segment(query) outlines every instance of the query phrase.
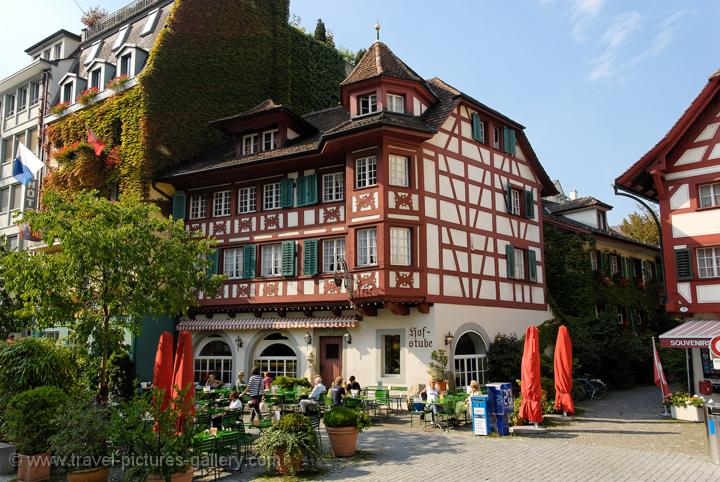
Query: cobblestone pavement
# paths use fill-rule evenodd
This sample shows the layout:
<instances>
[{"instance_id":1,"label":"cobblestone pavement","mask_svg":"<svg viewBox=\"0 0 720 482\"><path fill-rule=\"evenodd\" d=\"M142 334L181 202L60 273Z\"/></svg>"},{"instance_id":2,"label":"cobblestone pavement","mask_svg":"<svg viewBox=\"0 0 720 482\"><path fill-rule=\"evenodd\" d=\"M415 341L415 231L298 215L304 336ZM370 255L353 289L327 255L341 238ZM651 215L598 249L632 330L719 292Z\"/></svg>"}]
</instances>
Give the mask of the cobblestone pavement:
<instances>
[{"instance_id":1,"label":"cobblestone pavement","mask_svg":"<svg viewBox=\"0 0 720 482\"><path fill-rule=\"evenodd\" d=\"M555 423L546 434L520 437L474 437L466 427L448 432L410 430L407 415L393 414L387 421L360 434L358 455L351 459L323 458L318 472L302 477L311 480L368 480L417 481L431 478L437 480L603 480L643 481L648 480L720 480L720 467L710 463L707 457L703 424L684 423L663 419L656 387L640 387L627 391L610 392L605 400L581 403L581 414L569 423ZM269 477L260 470L248 467L219 479L225 482L252 480L283 480ZM328 453L327 438L323 430L324 452ZM0 477L0 482L12 479ZM202 480L213 480L211 475Z\"/></svg>"}]
</instances>

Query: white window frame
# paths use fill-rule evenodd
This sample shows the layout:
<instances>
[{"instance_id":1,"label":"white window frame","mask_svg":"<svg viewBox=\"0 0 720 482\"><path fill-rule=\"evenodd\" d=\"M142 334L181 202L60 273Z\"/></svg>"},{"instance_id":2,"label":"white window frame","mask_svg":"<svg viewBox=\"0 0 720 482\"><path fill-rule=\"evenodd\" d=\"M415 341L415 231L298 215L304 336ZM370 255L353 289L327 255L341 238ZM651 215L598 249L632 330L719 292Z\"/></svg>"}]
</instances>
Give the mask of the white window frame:
<instances>
[{"instance_id":1,"label":"white window frame","mask_svg":"<svg viewBox=\"0 0 720 482\"><path fill-rule=\"evenodd\" d=\"M39 103L42 88L41 81L33 81L30 86L30 106L33 106Z\"/></svg>"},{"instance_id":2,"label":"white window frame","mask_svg":"<svg viewBox=\"0 0 720 482\"><path fill-rule=\"evenodd\" d=\"M207 217L207 198L202 195L194 195L190 197L189 210L189 219L199 219Z\"/></svg>"},{"instance_id":3,"label":"white window frame","mask_svg":"<svg viewBox=\"0 0 720 482\"><path fill-rule=\"evenodd\" d=\"M129 50L125 53L121 53L123 54L118 57L117 63L118 62L117 68L118 76L126 75L129 77L135 76L134 67L134 50ZM126 58L129 58L127 72L123 72L123 63Z\"/></svg>"},{"instance_id":4,"label":"white window frame","mask_svg":"<svg viewBox=\"0 0 720 482\"><path fill-rule=\"evenodd\" d=\"M233 356L205 355L199 355L208 343L215 341L221 341L230 347L230 346L224 338L209 337L203 342L194 359L194 379L197 383L202 382L201 373L217 373L221 376L219 379L227 383L232 383ZM198 365L200 369L198 371Z\"/></svg>"},{"instance_id":5,"label":"white window frame","mask_svg":"<svg viewBox=\"0 0 720 482\"><path fill-rule=\"evenodd\" d=\"M705 279L716 278L720 277L720 247L705 247L696 249L696 254L698 265L698 278Z\"/></svg>"},{"instance_id":6,"label":"white window frame","mask_svg":"<svg viewBox=\"0 0 720 482\"><path fill-rule=\"evenodd\" d=\"M262 150L265 151L272 150L278 148L279 138L279 129L274 129L272 130L267 130L262 133Z\"/></svg>"},{"instance_id":7,"label":"white window frame","mask_svg":"<svg viewBox=\"0 0 720 482\"><path fill-rule=\"evenodd\" d=\"M223 273L227 275L229 279L239 279L243 277L243 255L244 251L242 247L235 247L233 248L227 248L223 250Z\"/></svg>"},{"instance_id":8,"label":"white window frame","mask_svg":"<svg viewBox=\"0 0 720 482\"><path fill-rule=\"evenodd\" d=\"M375 155L357 158L355 162L355 185L356 189L371 187L377 185L377 160Z\"/></svg>"},{"instance_id":9,"label":"white window frame","mask_svg":"<svg viewBox=\"0 0 720 482\"><path fill-rule=\"evenodd\" d=\"M477 142L486 143L485 122L481 118L478 123L480 132L479 131L478 135L481 139Z\"/></svg>"},{"instance_id":10,"label":"white window frame","mask_svg":"<svg viewBox=\"0 0 720 482\"><path fill-rule=\"evenodd\" d=\"M9 94L5 96L5 116L8 117L15 115L16 99L16 94Z\"/></svg>"},{"instance_id":11,"label":"white window frame","mask_svg":"<svg viewBox=\"0 0 720 482\"><path fill-rule=\"evenodd\" d=\"M257 206L257 191L256 186L250 186L238 189L238 214L246 214L256 212Z\"/></svg>"},{"instance_id":12,"label":"white window frame","mask_svg":"<svg viewBox=\"0 0 720 482\"><path fill-rule=\"evenodd\" d=\"M699 200L698 204L699 208L703 209L708 208L720 207L720 183L713 183L699 186ZM703 194L704 190L706 190L707 194ZM703 200L707 199L707 201Z\"/></svg>"},{"instance_id":13,"label":"white window frame","mask_svg":"<svg viewBox=\"0 0 720 482\"><path fill-rule=\"evenodd\" d=\"M374 93L363 95L358 97L358 111L359 115L363 115L376 113L378 111L377 100L377 95L378 94Z\"/></svg>"},{"instance_id":14,"label":"white window frame","mask_svg":"<svg viewBox=\"0 0 720 482\"><path fill-rule=\"evenodd\" d=\"M61 55L62 44L60 43L53 45L53 55L54 59L52 60L56 60L60 59Z\"/></svg>"},{"instance_id":15,"label":"white window frame","mask_svg":"<svg viewBox=\"0 0 720 482\"><path fill-rule=\"evenodd\" d=\"M61 102L66 102L69 104L73 104L75 101L75 80L71 80L63 84L61 90ZM67 86L70 86L70 97L66 99L66 90Z\"/></svg>"},{"instance_id":16,"label":"white window frame","mask_svg":"<svg viewBox=\"0 0 720 482\"><path fill-rule=\"evenodd\" d=\"M281 208L281 182L276 182L274 183L268 183L263 186L263 206L264 210L275 210Z\"/></svg>"},{"instance_id":17,"label":"white window frame","mask_svg":"<svg viewBox=\"0 0 720 482\"><path fill-rule=\"evenodd\" d=\"M511 187L511 214L519 216L521 215L521 205L520 194L521 194L520 190Z\"/></svg>"},{"instance_id":18,"label":"white window frame","mask_svg":"<svg viewBox=\"0 0 720 482\"><path fill-rule=\"evenodd\" d=\"M261 245L261 275L269 277L272 276L282 276L282 243L276 243L274 244Z\"/></svg>"},{"instance_id":19,"label":"white window frame","mask_svg":"<svg viewBox=\"0 0 720 482\"><path fill-rule=\"evenodd\" d=\"M389 173L389 184L393 186L409 187L410 181L410 157L392 154L388 155Z\"/></svg>"},{"instance_id":20,"label":"white window frame","mask_svg":"<svg viewBox=\"0 0 720 482\"><path fill-rule=\"evenodd\" d=\"M52 59L51 58L51 50L52 49L48 48L44 50L42 55L43 59L48 60Z\"/></svg>"},{"instance_id":21,"label":"white window frame","mask_svg":"<svg viewBox=\"0 0 720 482\"><path fill-rule=\"evenodd\" d=\"M598 271L597 252L593 250L592 250L590 252L590 262L592 271Z\"/></svg>"},{"instance_id":22,"label":"white window frame","mask_svg":"<svg viewBox=\"0 0 720 482\"><path fill-rule=\"evenodd\" d=\"M611 254L610 255L611 271L611 275L614 275L619 273L618 256Z\"/></svg>"},{"instance_id":23,"label":"white window frame","mask_svg":"<svg viewBox=\"0 0 720 482\"><path fill-rule=\"evenodd\" d=\"M19 113L25 110L28 106L28 86L22 86L17 91L17 112Z\"/></svg>"},{"instance_id":24,"label":"white window frame","mask_svg":"<svg viewBox=\"0 0 720 482\"><path fill-rule=\"evenodd\" d=\"M412 258L412 232L411 228L401 227L390 227L390 264L396 266L411 266Z\"/></svg>"},{"instance_id":25,"label":"white window frame","mask_svg":"<svg viewBox=\"0 0 720 482\"><path fill-rule=\"evenodd\" d=\"M523 280L526 278L525 271L525 259L526 255L526 251L518 248L514 248L514 279L519 280Z\"/></svg>"},{"instance_id":26,"label":"white window frame","mask_svg":"<svg viewBox=\"0 0 720 482\"><path fill-rule=\"evenodd\" d=\"M226 190L224 191L218 191L213 194L213 217L223 217L231 215L231 190Z\"/></svg>"},{"instance_id":27,"label":"white window frame","mask_svg":"<svg viewBox=\"0 0 720 482\"><path fill-rule=\"evenodd\" d=\"M150 34L154 30L159 14L159 8L156 8L148 13L146 21L144 25L140 34L142 36Z\"/></svg>"},{"instance_id":28,"label":"white window frame","mask_svg":"<svg viewBox=\"0 0 720 482\"><path fill-rule=\"evenodd\" d=\"M398 333L384 333L381 335L382 373L382 377L396 377L401 376L403 372L402 361L402 350L403 338L402 334ZM398 366L399 373L387 373L386 370L387 353L386 348L386 337L398 337L400 346L398 353Z\"/></svg>"},{"instance_id":29,"label":"white window frame","mask_svg":"<svg viewBox=\"0 0 720 482\"><path fill-rule=\"evenodd\" d=\"M268 372L274 373L275 377L282 376L286 376L296 378L298 374L298 356L287 356L283 357L279 356L258 356L254 358L253 366L259 366L261 373ZM288 365L294 366L294 371L292 368L288 368Z\"/></svg>"},{"instance_id":30,"label":"white window frame","mask_svg":"<svg viewBox=\"0 0 720 482\"><path fill-rule=\"evenodd\" d=\"M103 72L103 68L104 67L100 66L89 72L88 79L89 89L94 87L98 89L98 90L102 90ZM97 72L97 84L94 84L93 79L93 75Z\"/></svg>"},{"instance_id":31,"label":"white window frame","mask_svg":"<svg viewBox=\"0 0 720 482\"><path fill-rule=\"evenodd\" d=\"M476 380L482 385L486 383L488 370L487 363L487 354L476 354L460 355L456 354L453 356L454 364L454 372L456 383L456 387L468 387L471 380Z\"/></svg>"},{"instance_id":32,"label":"white window frame","mask_svg":"<svg viewBox=\"0 0 720 482\"><path fill-rule=\"evenodd\" d=\"M501 129L498 127L493 127L493 148L497 150L501 149L501 144L502 134Z\"/></svg>"},{"instance_id":33,"label":"white window frame","mask_svg":"<svg viewBox=\"0 0 720 482\"><path fill-rule=\"evenodd\" d=\"M357 266L360 267L375 266L378 264L377 253L377 229L374 227L362 229L356 231L357 261Z\"/></svg>"},{"instance_id":34,"label":"white window frame","mask_svg":"<svg viewBox=\"0 0 720 482\"><path fill-rule=\"evenodd\" d=\"M323 271L323 273L333 273L339 270L339 266L340 260L344 258L345 252L345 238L335 238L333 239L327 239L322 241Z\"/></svg>"},{"instance_id":35,"label":"white window frame","mask_svg":"<svg viewBox=\"0 0 720 482\"><path fill-rule=\"evenodd\" d=\"M256 153L259 148L259 134L255 133L253 134L248 134L243 136L242 143L243 143L242 148L243 155L248 155Z\"/></svg>"},{"instance_id":36,"label":"white window frame","mask_svg":"<svg viewBox=\"0 0 720 482\"><path fill-rule=\"evenodd\" d=\"M335 172L322 175L322 184L323 202L331 202L342 201L344 197L344 172Z\"/></svg>"},{"instance_id":37,"label":"white window frame","mask_svg":"<svg viewBox=\"0 0 720 482\"><path fill-rule=\"evenodd\" d=\"M401 95L388 93L387 96L387 111L390 112L405 114L405 96Z\"/></svg>"}]
</instances>

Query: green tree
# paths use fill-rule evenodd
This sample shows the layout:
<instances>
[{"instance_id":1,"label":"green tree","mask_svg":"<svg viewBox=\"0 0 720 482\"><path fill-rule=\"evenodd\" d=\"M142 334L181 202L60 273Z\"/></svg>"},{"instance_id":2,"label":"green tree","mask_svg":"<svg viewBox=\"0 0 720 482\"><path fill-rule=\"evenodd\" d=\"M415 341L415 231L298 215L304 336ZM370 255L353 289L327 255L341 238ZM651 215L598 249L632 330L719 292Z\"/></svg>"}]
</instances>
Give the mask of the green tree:
<instances>
[{"instance_id":1,"label":"green tree","mask_svg":"<svg viewBox=\"0 0 720 482\"><path fill-rule=\"evenodd\" d=\"M210 263L209 259L214 241L194 238L186 231L182 222L163 217L158 207L128 195L118 202L112 202L93 193L84 191L70 196L49 192L44 197L45 210L24 212L23 218L50 248L44 252L17 251L6 255L3 262L6 289L20 301L21 305L15 313L35 323L38 327L67 326L74 342L90 347L93 352L100 354L100 395L106 398L108 391L108 361L110 354L120 349L125 329L138 335L143 317L176 316L186 313L196 303L198 289L214 296L222 277L209 274Z\"/></svg>"},{"instance_id":2,"label":"green tree","mask_svg":"<svg viewBox=\"0 0 720 482\"><path fill-rule=\"evenodd\" d=\"M354 61L354 65L357 65L364 55L366 54L367 50L368 49L362 48L360 49L359 49L355 55Z\"/></svg>"},{"instance_id":3,"label":"green tree","mask_svg":"<svg viewBox=\"0 0 720 482\"><path fill-rule=\"evenodd\" d=\"M638 211L631 213L620 223L619 228L622 234L638 241L655 246L659 245L659 239L657 227L654 219L651 214L646 211L642 206L638 206ZM655 214L658 215L657 210L655 210Z\"/></svg>"},{"instance_id":4,"label":"green tree","mask_svg":"<svg viewBox=\"0 0 720 482\"><path fill-rule=\"evenodd\" d=\"M325 43L327 42L327 33L325 25L320 17L317 21L316 26L314 32L314 39L320 42Z\"/></svg>"},{"instance_id":5,"label":"green tree","mask_svg":"<svg viewBox=\"0 0 720 482\"><path fill-rule=\"evenodd\" d=\"M14 312L17 307L14 299L10 297L4 287L5 283L4 281L5 277L4 275L5 267L2 259L10 252L8 242L6 236L0 236L0 339L5 339L11 333L19 331L24 328L24 323L15 316Z\"/></svg>"}]
</instances>

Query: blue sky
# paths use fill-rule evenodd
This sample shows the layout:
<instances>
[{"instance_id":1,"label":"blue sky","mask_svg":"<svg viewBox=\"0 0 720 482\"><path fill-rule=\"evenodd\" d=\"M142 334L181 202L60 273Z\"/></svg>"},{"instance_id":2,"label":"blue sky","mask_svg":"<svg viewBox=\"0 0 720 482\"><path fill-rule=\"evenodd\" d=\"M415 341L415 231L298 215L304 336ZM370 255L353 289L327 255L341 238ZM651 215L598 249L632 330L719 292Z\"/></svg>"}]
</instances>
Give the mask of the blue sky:
<instances>
[{"instance_id":1,"label":"blue sky","mask_svg":"<svg viewBox=\"0 0 720 482\"><path fill-rule=\"evenodd\" d=\"M708 0L669 1L573 0L475 1L443 0L383 1L291 0L291 12L300 16L303 25L311 31L320 16L334 35L337 45L355 50L370 45L375 39L374 25L377 19L382 26L381 39L408 64L424 77L439 77L526 126L526 133L551 179L559 178L567 192L575 188L583 195L593 195L615 206L609 221L614 224L635 207L633 201L614 197L610 186L617 176L661 138L700 90L711 73L720 68L720 57L714 54L718 42L715 33L720 15L720 2ZM3 48L0 79L28 63L24 49L60 27L78 32L80 11L73 0L26 0L3 6L3 26L0 37ZM77 0L83 8L97 3L112 12L130 0Z\"/></svg>"}]
</instances>

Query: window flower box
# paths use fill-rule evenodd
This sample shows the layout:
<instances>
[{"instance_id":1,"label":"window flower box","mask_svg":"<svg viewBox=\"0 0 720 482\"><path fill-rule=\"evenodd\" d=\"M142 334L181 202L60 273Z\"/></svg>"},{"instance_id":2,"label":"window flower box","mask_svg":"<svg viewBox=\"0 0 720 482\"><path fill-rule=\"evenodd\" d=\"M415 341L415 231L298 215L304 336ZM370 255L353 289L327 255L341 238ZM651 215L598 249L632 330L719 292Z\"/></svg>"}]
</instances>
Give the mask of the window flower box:
<instances>
[{"instance_id":1,"label":"window flower box","mask_svg":"<svg viewBox=\"0 0 720 482\"><path fill-rule=\"evenodd\" d=\"M99 91L97 87L93 87L83 91L77 98L76 101L85 106L90 105L97 96Z\"/></svg>"},{"instance_id":2,"label":"window flower box","mask_svg":"<svg viewBox=\"0 0 720 482\"><path fill-rule=\"evenodd\" d=\"M122 90L126 85L130 79L128 75L124 74L114 78L110 80L107 84L107 88L108 88L116 92Z\"/></svg>"},{"instance_id":3,"label":"window flower box","mask_svg":"<svg viewBox=\"0 0 720 482\"><path fill-rule=\"evenodd\" d=\"M61 102L57 104L56 104L50 108L50 113L57 116L61 115L67 110L69 106L69 102Z\"/></svg>"},{"instance_id":4,"label":"window flower box","mask_svg":"<svg viewBox=\"0 0 720 482\"><path fill-rule=\"evenodd\" d=\"M679 407L671 406L671 415L674 419L692 422L700 422L704 421L704 411L703 407L697 407L690 405L686 406Z\"/></svg>"}]
</instances>

